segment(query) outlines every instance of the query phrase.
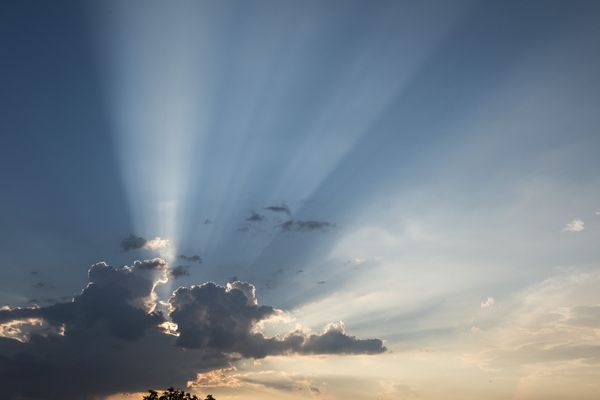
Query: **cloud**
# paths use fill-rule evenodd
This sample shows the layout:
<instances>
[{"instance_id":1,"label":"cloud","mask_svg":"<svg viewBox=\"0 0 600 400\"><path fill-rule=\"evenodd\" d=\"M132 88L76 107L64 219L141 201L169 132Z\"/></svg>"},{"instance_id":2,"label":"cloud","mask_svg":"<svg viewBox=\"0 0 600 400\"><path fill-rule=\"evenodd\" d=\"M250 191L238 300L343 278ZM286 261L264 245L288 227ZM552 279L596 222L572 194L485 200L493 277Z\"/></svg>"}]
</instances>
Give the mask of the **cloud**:
<instances>
[{"instance_id":1,"label":"cloud","mask_svg":"<svg viewBox=\"0 0 600 400\"><path fill-rule=\"evenodd\" d=\"M278 225L282 231L298 231L305 232L323 230L329 228L337 226L333 223L325 221L307 220L288 220Z\"/></svg>"},{"instance_id":2,"label":"cloud","mask_svg":"<svg viewBox=\"0 0 600 400\"><path fill-rule=\"evenodd\" d=\"M339 322L327 326L322 334L313 334L306 336L300 348L297 352L303 354L376 354L384 352L387 350L383 345L382 341L378 339L359 339L353 336L346 335L344 324Z\"/></svg>"},{"instance_id":3,"label":"cloud","mask_svg":"<svg viewBox=\"0 0 600 400\"><path fill-rule=\"evenodd\" d=\"M571 325L581 327L600 328L600 305L581 305L570 308L569 312L570 316L566 322Z\"/></svg>"},{"instance_id":4,"label":"cloud","mask_svg":"<svg viewBox=\"0 0 600 400\"><path fill-rule=\"evenodd\" d=\"M236 391L244 390L244 391L263 388L274 389L278 391L291 392L317 395L321 393L315 381L314 377L295 373L291 374L283 371L269 369L260 371L246 370L239 370L234 367L230 367L204 373L198 374L195 380L189 383L192 388L201 388L207 390L212 390L218 388L235 388Z\"/></svg>"},{"instance_id":5,"label":"cloud","mask_svg":"<svg viewBox=\"0 0 600 400\"><path fill-rule=\"evenodd\" d=\"M265 216L262 215L253 211L252 211L250 216L246 218L246 221L251 222L260 222L265 220Z\"/></svg>"},{"instance_id":6,"label":"cloud","mask_svg":"<svg viewBox=\"0 0 600 400\"><path fill-rule=\"evenodd\" d=\"M158 236L153 239L147 240L144 246L144 247L148 249L157 251L167 249L170 245L170 241L167 239L162 239Z\"/></svg>"},{"instance_id":7,"label":"cloud","mask_svg":"<svg viewBox=\"0 0 600 400\"><path fill-rule=\"evenodd\" d=\"M163 239L158 236L152 239L148 240L140 236L137 236L131 233L129 236L121 241L121 249L126 252L128 251L141 249L143 248L155 251L158 251L166 249L170 247L170 241L167 239Z\"/></svg>"},{"instance_id":8,"label":"cloud","mask_svg":"<svg viewBox=\"0 0 600 400\"><path fill-rule=\"evenodd\" d=\"M183 386L198 374L226 368L241 357L261 358L269 355L302 354L377 354L387 350L380 339L359 339L346 333L342 323L328 325L322 333L295 331L276 337L266 337L255 328L258 323L284 312L270 306L259 305L253 284L236 281L223 286L212 283L178 288L168 300L168 315L160 311L162 305L154 291L157 284L165 283L177 268L171 269L164 260L156 258L117 268L100 261L89 269L88 283L82 291L70 301L47 306L18 308L4 307L0 309L0 383L7 398L43 398L49 400L87 400L119 392L131 392L172 385Z\"/></svg>"},{"instance_id":9,"label":"cloud","mask_svg":"<svg viewBox=\"0 0 600 400\"><path fill-rule=\"evenodd\" d=\"M189 266L180 265L178 266L173 268L169 270L169 276L171 276L175 278L177 278L185 276L189 276Z\"/></svg>"},{"instance_id":10,"label":"cloud","mask_svg":"<svg viewBox=\"0 0 600 400\"><path fill-rule=\"evenodd\" d=\"M560 382L560 378L570 374L574 376L588 373L587 368L597 368L600 363L600 339L597 333L600 323L600 306L598 302L597 288L600 283L600 273L596 271L588 272L569 271L549 278L518 293L511 299L507 299L506 312L496 316L495 322L488 320L484 322L485 328L472 329L472 333L480 333L492 346L471 355L473 362L481 368L488 371L501 369L525 372L527 368L535 372L521 379L532 379L541 372L550 373Z\"/></svg>"},{"instance_id":11,"label":"cloud","mask_svg":"<svg viewBox=\"0 0 600 400\"><path fill-rule=\"evenodd\" d=\"M200 264L203 262L202 258L198 255L192 255L188 256L188 255L181 254L176 257L178 258L185 261L192 262Z\"/></svg>"},{"instance_id":12,"label":"cloud","mask_svg":"<svg viewBox=\"0 0 600 400\"><path fill-rule=\"evenodd\" d=\"M563 227L562 231L565 232L580 232L584 230L585 229L583 220L578 219L574 219L574 220L568 223Z\"/></svg>"},{"instance_id":13,"label":"cloud","mask_svg":"<svg viewBox=\"0 0 600 400\"><path fill-rule=\"evenodd\" d=\"M282 312L272 307L258 305L253 285L240 282L232 282L224 287L211 283L195 286L178 288L169 301L171 311L170 318L178 327L177 345L186 348L210 348L229 353L239 353L245 357L261 358L267 356L293 353L306 354L377 354L386 350L381 340L377 339L362 340L346 334L342 324L329 325L322 334L308 334L298 331L292 332L282 337L265 338L262 333L254 332L252 328L256 324ZM200 314L202 319L196 318Z\"/></svg>"},{"instance_id":14,"label":"cloud","mask_svg":"<svg viewBox=\"0 0 600 400\"><path fill-rule=\"evenodd\" d=\"M146 243L146 239L142 237L134 235L135 234L130 234L129 236L121 241L121 247L123 251L127 251L140 249L143 248Z\"/></svg>"},{"instance_id":15,"label":"cloud","mask_svg":"<svg viewBox=\"0 0 600 400\"><path fill-rule=\"evenodd\" d=\"M287 205L283 204L280 206L272 206L264 207L263 209L273 212L278 213L284 213L288 215L289 216L291 216L291 211Z\"/></svg>"},{"instance_id":16,"label":"cloud","mask_svg":"<svg viewBox=\"0 0 600 400\"><path fill-rule=\"evenodd\" d=\"M200 387L205 388L228 387L237 387L241 386L241 383L237 376L236 369L233 367L224 368L215 370L204 373L198 374L194 381L192 381L190 386L195 388Z\"/></svg>"},{"instance_id":17,"label":"cloud","mask_svg":"<svg viewBox=\"0 0 600 400\"><path fill-rule=\"evenodd\" d=\"M163 314L152 312L153 290L155 283L166 279L167 265L162 259L154 259L141 262L137 261L130 267L113 268L102 262L93 265L89 271L89 284L71 302L54 304L46 307L14 308L0 311L0 323L23 319L36 318L42 319L52 326L63 326L70 330L88 329L97 323L101 323L106 326L110 334L122 339L133 340L143 335L146 329L164 321Z\"/></svg>"},{"instance_id":18,"label":"cloud","mask_svg":"<svg viewBox=\"0 0 600 400\"><path fill-rule=\"evenodd\" d=\"M488 309L492 308L495 304L495 299L492 297L488 297L485 301L481 302L480 307L482 309Z\"/></svg>"}]
</instances>

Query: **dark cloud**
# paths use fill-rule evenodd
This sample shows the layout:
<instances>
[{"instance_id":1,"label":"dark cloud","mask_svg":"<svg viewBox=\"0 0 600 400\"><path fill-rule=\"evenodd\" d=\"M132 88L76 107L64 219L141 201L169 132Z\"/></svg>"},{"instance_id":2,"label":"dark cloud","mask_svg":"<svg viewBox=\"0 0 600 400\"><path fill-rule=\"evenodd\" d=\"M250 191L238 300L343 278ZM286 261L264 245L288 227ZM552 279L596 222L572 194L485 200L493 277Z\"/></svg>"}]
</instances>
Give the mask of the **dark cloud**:
<instances>
[{"instance_id":1,"label":"dark cloud","mask_svg":"<svg viewBox=\"0 0 600 400\"><path fill-rule=\"evenodd\" d=\"M278 213L284 213L288 215L289 216L291 216L291 211L287 205L283 204L280 206L272 206L264 207L263 209L273 212Z\"/></svg>"},{"instance_id":2,"label":"dark cloud","mask_svg":"<svg viewBox=\"0 0 600 400\"><path fill-rule=\"evenodd\" d=\"M317 284L321 285L326 283L326 281L322 280L320 281L318 281Z\"/></svg>"},{"instance_id":3,"label":"dark cloud","mask_svg":"<svg viewBox=\"0 0 600 400\"><path fill-rule=\"evenodd\" d=\"M307 220L286 220L277 226L283 231L300 231L305 232L322 230L330 228L337 226L333 223L325 221Z\"/></svg>"},{"instance_id":4,"label":"dark cloud","mask_svg":"<svg viewBox=\"0 0 600 400\"><path fill-rule=\"evenodd\" d=\"M252 211L250 216L246 218L246 221L251 222L261 222L265 220L265 216L262 215L254 211Z\"/></svg>"},{"instance_id":5,"label":"dark cloud","mask_svg":"<svg viewBox=\"0 0 600 400\"><path fill-rule=\"evenodd\" d=\"M127 251L140 249L144 247L147 242L145 238L131 234L130 235L121 241L121 248L123 251Z\"/></svg>"},{"instance_id":6,"label":"dark cloud","mask_svg":"<svg viewBox=\"0 0 600 400\"><path fill-rule=\"evenodd\" d=\"M189 266L180 265L178 266L173 268L169 270L169 275L175 278L177 278L185 276L189 276Z\"/></svg>"},{"instance_id":7,"label":"dark cloud","mask_svg":"<svg viewBox=\"0 0 600 400\"><path fill-rule=\"evenodd\" d=\"M188 262L192 262L197 263L199 264L203 262L203 259L198 255L187 255L181 254L177 256L180 259Z\"/></svg>"},{"instance_id":8,"label":"dark cloud","mask_svg":"<svg viewBox=\"0 0 600 400\"><path fill-rule=\"evenodd\" d=\"M0 309L0 324L14 321L43 320L44 328L34 333L21 328L22 337L18 340L0 337L0 384L3 398L11 399L22 398L80 400L96 399L116 392L145 390L150 387L177 385L183 386L195 371L202 371L226 365L228 361L223 354L202 350L185 353L177 350L174 336L165 334L159 325L166 320L161 313L153 311L153 287L157 282L166 278L167 264L159 259L136 262L130 267L113 268L104 263L94 264L89 271L89 284L71 301L43 307Z\"/></svg>"},{"instance_id":9,"label":"dark cloud","mask_svg":"<svg viewBox=\"0 0 600 400\"><path fill-rule=\"evenodd\" d=\"M384 352L386 349L383 345L382 341L378 339L360 339L346 334L343 325L339 324L332 324L328 326L323 334L317 335L313 334L305 338L301 349L297 352L305 354L375 354Z\"/></svg>"},{"instance_id":10,"label":"dark cloud","mask_svg":"<svg viewBox=\"0 0 600 400\"><path fill-rule=\"evenodd\" d=\"M260 333L253 332L252 327L258 322L282 312L269 306L259 306L256 298L254 286L247 283L233 282L224 287L211 283L196 286L179 288L169 300L171 309L170 318L178 327L179 336L177 340L178 346L189 348L210 348L229 353L239 353L246 357L260 358L270 355L293 353L308 354L373 354L386 351L380 339L363 340L344 334L343 327L331 325L322 335L309 335L299 332L294 332L282 338L266 338ZM201 319L195 318L199 315L203 315Z\"/></svg>"},{"instance_id":11,"label":"dark cloud","mask_svg":"<svg viewBox=\"0 0 600 400\"><path fill-rule=\"evenodd\" d=\"M94 331L68 333L63 336L58 334L32 335L27 342L0 337L0 382L2 386L2 394L0 398L9 400L26 399L65 400L97 400L116 393L144 391L153 387L166 387L173 385L184 387L189 379L195 377L196 372L202 372L227 366L230 361L221 354L200 350L181 350L174 346L175 337L164 333L156 328L151 329L142 337L134 341L124 341L108 334L103 326L99 324Z\"/></svg>"},{"instance_id":12,"label":"dark cloud","mask_svg":"<svg viewBox=\"0 0 600 400\"><path fill-rule=\"evenodd\" d=\"M212 223L213 222L209 219L205 219L203 223L203 224L207 225Z\"/></svg>"},{"instance_id":13,"label":"dark cloud","mask_svg":"<svg viewBox=\"0 0 600 400\"><path fill-rule=\"evenodd\" d=\"M92 329L96 323L105 324L111 334L119 338L132 340L142 336L146 329L164 321L162 314L149 312L146 303L150 299L152 290L156 281L166 278L165 274L167 270L166 263L160 259L137 261L130 267L113 268L102 262L92 266L89 271L89 282L82 292L70 302L60 303L45 307L25 308L16 308L4 310L0 310L0 323L9 321L36 318L42 319L52 326L58 327L62 326L69 331L87 329Z\"/></svg>"},{"instance_id":14,"label":"dark cloud","mask_svg":"<svg viewBox=\"0 0 600 400\"><path fill-rule=\"evenodd\" d=\"M69 301L42 307L0 308L0 332L7 332L9 337L0 337L0 384L3 398L42 398L48 400L90 400L118 392L142 391L152 387L183 386L198 373L225 367L241 356L258 358L292 353L305 354L376 354L386 350L379 339L362 340L346 334L342 325L331 325L321 334L308 334L297 331L281 337L268 338L255 331L255 324L283 312L269 306L259 305L253 284L236 281L223 286L212 283L177 289L169 299L170 311L168 316L155 309L159 304L154 291L155 285L166 280L178 267L171 269L164 260L158 259L136 261L133 265L114 268L102 262L92 266L89 271L89 282L79 295ZM18 321L25 325L14 324Z\"/></svg>"}]
</instances>

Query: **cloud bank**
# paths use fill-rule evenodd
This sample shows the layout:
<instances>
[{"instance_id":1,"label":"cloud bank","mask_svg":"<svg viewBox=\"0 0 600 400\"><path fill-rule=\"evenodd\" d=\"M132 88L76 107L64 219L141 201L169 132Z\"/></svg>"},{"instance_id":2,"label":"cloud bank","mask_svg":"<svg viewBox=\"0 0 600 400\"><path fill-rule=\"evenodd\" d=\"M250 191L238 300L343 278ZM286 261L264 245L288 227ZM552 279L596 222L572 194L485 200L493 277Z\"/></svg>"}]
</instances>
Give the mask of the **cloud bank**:
<instances>
[{"instance_id":1,"label":"cloud bank","mask_svg":"<svg viewBox=\"0 0 600 400\"><path fill-rule=\"evenodd\" d=\"M173 270L160 258L150 260L137 261L131 266L114 268L103 262L95 264L89 270L89 282L79 295L68 302L54 304L46 307L2 308L0 312L0 383L7 398L77 399L82 400L101 398L112 393L140 391L153 387L176 385L183 386L199 373L226 367L240 358L261 358L271 355L302 354L377 354L387 350L380 339L359 339L346 333L343 324L330 324L320 334L296 331L277 337L266 337L255 328L258 323L281 314L282 310L259 304L253 284L236 281L221 286L211 282L177 289L167 301L164 311L154 291L157 284L165 283Z\"/></svg>"}]
</instances>

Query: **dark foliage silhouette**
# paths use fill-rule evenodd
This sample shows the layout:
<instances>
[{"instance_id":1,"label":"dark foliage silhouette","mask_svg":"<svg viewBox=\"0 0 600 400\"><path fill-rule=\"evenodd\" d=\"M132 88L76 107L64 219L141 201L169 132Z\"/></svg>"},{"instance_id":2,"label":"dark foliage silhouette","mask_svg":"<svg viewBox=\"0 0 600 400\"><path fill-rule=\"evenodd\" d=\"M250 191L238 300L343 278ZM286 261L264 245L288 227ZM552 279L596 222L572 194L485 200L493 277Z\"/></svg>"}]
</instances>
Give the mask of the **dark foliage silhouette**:
<instances>
[{"instance_id":1,"label":"dark foliage silhouette","mask_svg":"<svg viewBox=\"0 0 600 400\"><path fill-rule=\"evenodd\" d=\"M152 390L149 391L150 394L143 397L143 400L202 400L195 395L170 387L159 396L159 395L156 391ZM217 400L210 394L204 400Z\"/></svg>"}]
</instances>

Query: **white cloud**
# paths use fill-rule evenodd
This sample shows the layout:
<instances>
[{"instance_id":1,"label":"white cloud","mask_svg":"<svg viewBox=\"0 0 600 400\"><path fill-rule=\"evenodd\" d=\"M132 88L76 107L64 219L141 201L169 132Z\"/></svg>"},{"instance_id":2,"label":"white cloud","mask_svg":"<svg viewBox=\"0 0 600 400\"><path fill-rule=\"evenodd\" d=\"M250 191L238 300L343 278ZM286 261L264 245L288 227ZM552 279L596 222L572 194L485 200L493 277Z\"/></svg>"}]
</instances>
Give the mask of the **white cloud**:
<instances>
[{"instance_id":1,"label":"white cloud","mask_svg":"<svg viewBox=\"0 0 600 400\"><path fill-rule=\"evenodd\" d=\"M485 301L481 302L480 307L482 309L487 309L492 308L495 304L495 299L492 297L488 297Z\"/></svg>"},{"instance_id":2,"label":"white cloud","mask_svg":"<svg viewBox=\"0 0 600 400\"><path fill-rule=\"evenodd\" d=\"M562 230L564 232L580 232L584 230L584 223L582 220L578 219L574 219L574 220L566 224Z\"/></svg>"},{"instance_id":3,"label":"white cloud","mask_svg":"<svg viewBox=\"0 0 600 400\"><path fill-rule=\"evenodd\" d=\"M166 239L162 239L158 236L153 239L147 240L145 244L144 243L144 247L151 250L155 250L155 251L167 249L170 245L170 240Z\"/></svg>"},{"instance_id":4,"label":"white cloud","mask_svg":"<svg viewBox=\"0 0 600 400\"><path fill-rule=\"evenodd\" d=\"M490 370L500 368L512 369L517 366L537 365L546 369L559 368L565 373L582 370L598 372L596 361L600 356L600 337L597 332L598 326L597 319L600 314L600 304L597 287L600 282L600 272L572 272L551 277L515 295L511 303L509 312L485 330L487 343L494 343L492 348L480 351L472 358L478 360L479 367ZM480 329L475 324L471 329L471 333L479 333Z\"/></svg>"}]
</instances>

